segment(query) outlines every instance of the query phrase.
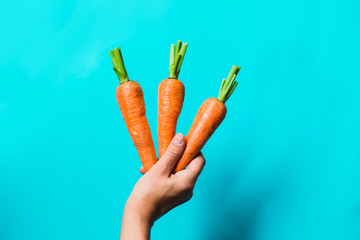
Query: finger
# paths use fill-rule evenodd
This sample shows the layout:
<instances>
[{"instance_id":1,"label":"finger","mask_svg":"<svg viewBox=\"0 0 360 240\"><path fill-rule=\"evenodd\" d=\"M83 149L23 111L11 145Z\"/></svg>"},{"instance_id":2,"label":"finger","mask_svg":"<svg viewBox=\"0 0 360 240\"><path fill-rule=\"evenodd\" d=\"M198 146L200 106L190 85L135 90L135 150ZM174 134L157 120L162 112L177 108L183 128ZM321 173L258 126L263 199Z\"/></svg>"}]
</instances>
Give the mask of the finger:
<instances>
[{"instance_id":1,"label":"finger","mask_svg":"<svg viewBox=\"0 0 360 240\"><path fill-rule=\"evenodd\" d=\"M185 138L183 134L179 133L177 134L176 134L166 151L157 164L162 173L169 174L170 174L176 163L180 158L185 148Z\"/></svg>"},{"instance_id":2,"label":"finger","mask_svg":"<svg viewBox=\"0 0 360 240\"><path fill-rule=\"evenodd\" d=\"M204 167L206 162L201 152L189 163L188 167L183 171L186 171L188 176L190 177L192 182L195 184L196 181L202 171L203 167Z\"/></svg>"},{"instance_id":3,"label":"finger","mask_svg":"<svg viewBox=\"0 0 360 240\"><path fill-rule=\"evenodd\" d=\"M143 176L146 172L143 166L140 168L140 172Z\"/></svg>"}]
</instances>

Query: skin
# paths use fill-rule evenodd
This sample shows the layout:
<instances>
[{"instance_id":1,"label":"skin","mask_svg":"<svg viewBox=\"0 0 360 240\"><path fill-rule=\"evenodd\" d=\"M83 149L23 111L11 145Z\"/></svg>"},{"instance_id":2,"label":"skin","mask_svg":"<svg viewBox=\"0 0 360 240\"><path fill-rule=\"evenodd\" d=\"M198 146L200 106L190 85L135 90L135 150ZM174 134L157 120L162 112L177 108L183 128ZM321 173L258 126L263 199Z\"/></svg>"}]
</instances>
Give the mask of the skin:
<instances>
[{"instance_id":1,"label":"skin","mask_svg":"<svg viewBox=\"0 0 360 240\"><path fill-rule=\"evenodd\" d=\"M185 148L185 137L181 134L177 134L172 141L164 154L154 166L147 172L142 167L140 171L143 175L136 184L125 205L122 221L120 240L143 240L150 239L150 230L156 220L172 209L190 200L193 194L193 190L196 182L205 164L205 160L201 153L200 153L192 160L187 169L174 174L171 173L174 166L181 156Z\"/></svg>"},{"instance_id":2,"label":"skin","mask_svg":"<svg viewBox=\"0 0 360 240\"><path fill-rule=\"evenodd\" d=\"M227 110L225 104L216 98L207 98L200 107L198 111L190 129L186 137L186 148L181 158L177 163L174 169L174 172L178 172L184 169L201 150L206 143L217 128L221 123L225 117Z\"/></svg>"},{"instance_id":3,"label":"skin","mask_svg":"<svg viewBox=\"0 0 360 240\"><path fill-rule=\"evenodd\" d=\"M185 90L183 83L177 79L165 79L159 84L158 93L158 123L157 127L158 135L158 147L159 157L160 159L165 152L176 132L176 128L177 122L179 116L183 105Z\"/></svg>"},{"instance_id":4,"label":"skin","mask_svg":"<svg viewBox=\"0 0 360 240\"><path fill-rule=\"evenodd\" d=\"M138 152L141 162L147 172L157 161L156 153L149 125L146 116L146 112L142 88L137 82L133 81L128 81L121 84L117 87L116 94L117 100L124 120L133 142Z\"/></svg>"}]
</instances>

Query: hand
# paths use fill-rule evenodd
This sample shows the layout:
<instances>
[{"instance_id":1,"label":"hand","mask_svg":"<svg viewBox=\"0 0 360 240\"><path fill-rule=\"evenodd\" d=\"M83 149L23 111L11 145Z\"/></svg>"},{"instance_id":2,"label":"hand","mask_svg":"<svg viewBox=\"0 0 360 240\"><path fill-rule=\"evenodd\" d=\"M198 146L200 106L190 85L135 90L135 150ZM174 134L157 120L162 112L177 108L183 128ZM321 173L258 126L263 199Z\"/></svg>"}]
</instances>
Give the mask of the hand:
<instances>
[{"instance_id":1,"label":"hand","mask_svg":"<svg viewBox=\"0 0 360 240\"><path fill-rule=\"evenodd\" d=\"M126 203L123 217L121 239L128 239L123 236L125 231L139 232L139 226L144 226L146 234L149 234L150 228L156 220L169 211L177 206L186 202L192 197L194 188L196 181L202 170L205 164L205 160L200 152L190 163L186 169L173 174L172 171L176 163L180 158L185 148L185 137L181 134L177 134L173 139L167 150L162 157L146 174L142 167L140 171L143 175L136 184ZM127 227L129 221L136 225L136 229L130 230L131 227ZM131 236L135 239L135 236Z\"/></svg>"}]
</instances>

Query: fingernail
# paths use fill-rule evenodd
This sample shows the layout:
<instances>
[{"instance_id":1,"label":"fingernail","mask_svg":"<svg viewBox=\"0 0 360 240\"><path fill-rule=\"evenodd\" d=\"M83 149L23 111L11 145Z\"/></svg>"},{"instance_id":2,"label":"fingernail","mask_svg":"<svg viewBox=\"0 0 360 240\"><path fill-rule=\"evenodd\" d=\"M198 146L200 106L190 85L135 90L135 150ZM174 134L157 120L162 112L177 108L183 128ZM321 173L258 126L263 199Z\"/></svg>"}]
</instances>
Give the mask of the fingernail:
<instances>
[{"instance_id":1,"label":"fingernail","mask_svg":"<svg viewBox=\"0 0 360 240\"><path fill-rule=\"evenodd\" d=\"M179 134L176 134L173 140L173 142L174 144L179 146L182 145L183 141L183 137L182 134L178 133Z\"/></svg>"}]
</instances>

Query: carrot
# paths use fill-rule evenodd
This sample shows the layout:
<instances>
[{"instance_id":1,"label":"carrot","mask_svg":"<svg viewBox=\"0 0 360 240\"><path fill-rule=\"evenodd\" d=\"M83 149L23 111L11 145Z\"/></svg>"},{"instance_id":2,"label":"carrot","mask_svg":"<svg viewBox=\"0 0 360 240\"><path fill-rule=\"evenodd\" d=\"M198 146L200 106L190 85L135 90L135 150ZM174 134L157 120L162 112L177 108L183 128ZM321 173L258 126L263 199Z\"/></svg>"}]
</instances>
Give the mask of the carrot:
<instances>
[{"instance_id":1,"label":"carrot","mask_svg":"<svg viewBox=\"0 0 360 240\"><path fill-rule=\"evenodd\" d=\"M174 173L183 170L200 151L217 128L221 123L225 117L227 110L225 103L231 95L235 89L238 83L234 80L241 67L233 66L226 80L223 78L219 94L217 98L212 97L205 100L200 107L198 111L190 129L186 137L186 147L184 152L182 156L174 168Z\"/></svg>"},{"instance_id":2,"label":"carrot","mask_svg":"<svg viewBox=\"0 0 360 240\"><path fill-rule=\"evenodd\" d=\"M170 56L169 73L169 78L164 80L159 84L158 91L158 123L157 127L158 137L158 149L159 159L164 154L176 132L176 127L178 118L182 108L185 94L185 88L182 82L177 79L179 74L181 65L187 48L187 43L182 44L182 42L178 40L177 45L175 50L175 44L171 44Z\"/></svg>"},{"instance_id":3,"label":"carrot","mask_svg":"<svg viewBox=\"0 0 360 240\"><path fill-rule=\"evenodd\" d=\"M118 47L109 52L113 63L113 68L117 75L120 81L120 85L116 88L116 96L120 109L121 113L134 144L136 148L145 171L148 171L157 161L155 149L149 125L146 116L146 112L142 88L136 81L130 81L124 65L120 47Z\"/></svg>"}]
</instances>

